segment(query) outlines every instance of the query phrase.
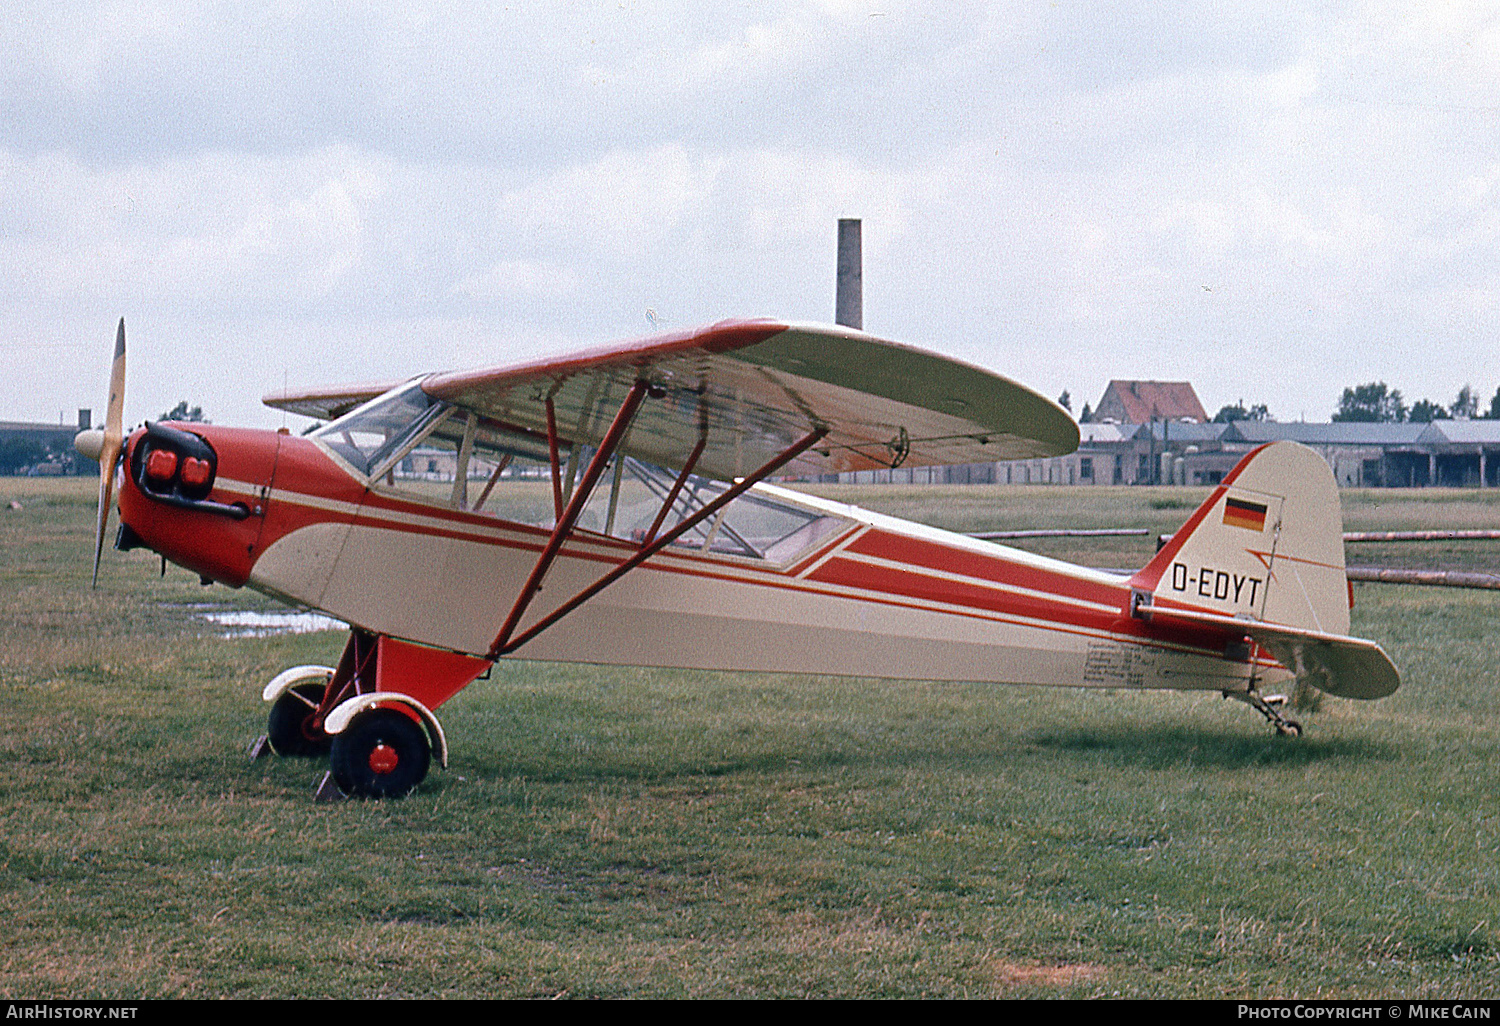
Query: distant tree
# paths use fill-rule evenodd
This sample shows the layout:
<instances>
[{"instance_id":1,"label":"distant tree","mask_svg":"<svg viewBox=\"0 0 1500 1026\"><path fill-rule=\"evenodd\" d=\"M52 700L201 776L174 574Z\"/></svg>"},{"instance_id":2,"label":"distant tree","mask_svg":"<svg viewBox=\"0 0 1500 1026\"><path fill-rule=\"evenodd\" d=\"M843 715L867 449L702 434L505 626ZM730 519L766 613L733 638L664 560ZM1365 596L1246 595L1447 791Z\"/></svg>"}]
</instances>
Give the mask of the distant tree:
<instances>
[{"instance_id":1,"label":"distant tree","mask_svg":"<svg viewBox=\"0 0 1500 1026\"><path fill-rule=\"evenodd\" d=\"M1500 420L1500 389L1497 389L1495 396L1491 400L1488 412L1482 415L1482 419Z\"/></svg>"},{"instance_id":2,"label":"distant tree","mask_svg":"<svg viewBox=\"0 0 1500 1026\"><path fill-rule=\"evenodd\" d=\"M1448 409L1452 416L1457 419L1472 419L1478 415L1478 399L1470 385L1466 384L1462 387L1455 400Z\"/></svg>"},{"instance_id":3,"label":"distant tree","mask_svg":"<svg viewBox=\"0 0 1500 1026\"><path fill-rule=\"evenodd\" d=\"M161 415L158 419L164 421L182 421L207 423L200 406L189 407L187 400L182 400L175 407Z\"/></svg>"},{"instance_id":4,"label":"distant tree","mask_svg":"<svg viewBox=\"0 0 1500 1026\"><path fill-rule=\"evenodd\" d=\"M1213 418L1212 423L1231 423L1235 421L1266 421L1270 419L1268 408L1265 404L1257 404L1247 408L1241 399L1236 405L1224 405Z\"/></svg>"},{"instance_id":5,"label":"distant tree","mask_svg":"<svg viewBox=\"0 0 1500 1026\"><path fill-rule=\"evenodd\" d=\"M1405 422L1408 412L1399 390L1389 389L1384 382L1375 382L1344 389L1338 409L1331 418L1336 422Z\"/></svg>"},{"instance_id":6,"label":"distant tree","mask_svg":"<svg viewBox=\"0 0 1500 1026\"><path fill-rule=\"evenodd\" d=\"M1436 403L1423 399L1412 405L1409 412L1408 421L1414 423L1429 423L1436 420L1451 419L1448 410Z\"/></svg>"},{"instance_id":7,"label":"distant tree","mask_svg":"<svg viewBox=\"0 0 1500 1026\"><path fill-rule=\"evenodd\" d=\"M1079 417L1079 423L1091 423L1093 415L1089 403L1085 402L1083 409ZM1496 396L1500 396L1499 392Z\"/></svg>"},{"instance_id":8,"label":"distant tree","mask_svg":"<svg viewBox=\"0 0 1500 1026\"><path fill-rule=\"evenodd\" d=\"M1072 411L1070 394L1068 390L1064 390L1058 398L1057 402L1062 407L1070 412Z\"/></svg>"}]
</instances>

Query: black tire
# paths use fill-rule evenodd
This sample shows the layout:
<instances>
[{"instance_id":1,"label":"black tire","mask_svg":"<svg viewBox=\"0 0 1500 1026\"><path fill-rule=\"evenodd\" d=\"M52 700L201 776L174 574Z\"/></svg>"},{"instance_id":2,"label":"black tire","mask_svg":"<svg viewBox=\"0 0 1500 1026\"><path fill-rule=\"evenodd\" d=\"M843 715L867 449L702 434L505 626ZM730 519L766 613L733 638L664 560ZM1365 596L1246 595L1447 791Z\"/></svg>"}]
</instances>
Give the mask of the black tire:
<instances>
[{"instance_id":1,"label":"black tire","mask_svg":"<svg viewBox=\"0 0 1500 1026\"><path fill-rule=\"evenodd\" d=\"M268 719L268 738L273 751L280 756L315 757L326 755L330 750L332 739L320 726L313 724L313 716L324 695L325 685L320 683L296 684L273 703Z\"/></svg>"},{"instance_id":2,"label":"black tire","mask_svg":"<svg viewBox=\"0 0 1500 1026\"><path fill-rule=\"evenodd\" d=\"M335 782L346 795L373 798L401 797L415 789L426 776L430 763L430 746L423 728L403 713L390 709L377 708L358 714L342 733L333 737L330 755L330 766Z\"/></svg>"}]
</instances>

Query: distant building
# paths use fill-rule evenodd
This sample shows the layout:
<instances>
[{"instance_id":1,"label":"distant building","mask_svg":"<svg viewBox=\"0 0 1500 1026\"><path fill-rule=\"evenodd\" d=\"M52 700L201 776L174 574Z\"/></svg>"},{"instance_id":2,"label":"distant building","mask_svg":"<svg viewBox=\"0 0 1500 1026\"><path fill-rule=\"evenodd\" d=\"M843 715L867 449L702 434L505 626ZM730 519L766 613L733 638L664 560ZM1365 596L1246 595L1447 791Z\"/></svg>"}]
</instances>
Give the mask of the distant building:
<instances>
[{"instance_id":1,"label":"distant building","mask_svg":"<svg viewBox=\"0 0 1500 1026\"><path fill-rule=\"evenodd\" d=\"M1141 425L1156 420L1203 423L1210 420L1189 382L1177 382L1112 380L1092 415L1094 422Z\"/></svg>"},{"instance_id":2,"label":"distant building","mask_svg":"<svg viewBox=\"0 0 1500 1026\"><path fill-rule=\"evenodd\" d=\"M91 427L91 410L79 409L77 425L0 421L0 474L49 475L97 473L97 466L74 453L73 440L78 431Z\"/></svg>"},{"instance_id":3,"label":"distant building","mask_svg":"<svg viewBox=\"0 0 1500 1026\"><path fill-rule=\"evenodd\" d=\"M1500 420L1442 420L1428 423L1413 448L1417 453L1425 452L1427 459L1426 483L1448 486L1500 487ZM1389 479L1382 483L1397 485L1408 483L1397 479Z\"/></svg>"},{"instance_id":4,"label":"distant building","mask_svg":"<svg viewBox=\"0 0 1500 1026\"><path fill-rule=\"evenodd\" d=\"M1250 450L1273 441L1290 440L1309 446L1327 462L1339 487L1500 487L1500 420L1442 420L1429 423L1284 423L1244 420L1221 424L1158 420L1155 424L1092 423L1080 425L1080 448L1067 456L944 467L918 467L837 475L840 481L866 483L1130 485L1175 484L1192 486L1217 485Z\"/></svg>"},{"instance_id":5,"label":"distant building","mask_svg":"<svg viewBox=\"0 0 1500 1026\"><path fill-rule=\"evenodd\" d=\"M1297 441L1317 451L1329 465L1340 487L1420 486L1430 484L1428 450L1420 444L1428 424L1338 422L1330 423L1235 421L1222 438L1225 455L1236 459L1257 446L1280 440Z\"/></svg>"},{"instance_id":6,"label":"distant building","mask_svg":"<svg viewBox=\"0 0 1500 1026\"><path fill-rule=\"evenodd\" d=\"M1305 423L1235 422L1223 438L1225 449L1241 454L1259 444L1282 439L1296 440L1314 449L1328 462L1340 487L1494 487L1500 484L1500 420L1442 420L1429 423Z\"/></svg>"}]
</instances>

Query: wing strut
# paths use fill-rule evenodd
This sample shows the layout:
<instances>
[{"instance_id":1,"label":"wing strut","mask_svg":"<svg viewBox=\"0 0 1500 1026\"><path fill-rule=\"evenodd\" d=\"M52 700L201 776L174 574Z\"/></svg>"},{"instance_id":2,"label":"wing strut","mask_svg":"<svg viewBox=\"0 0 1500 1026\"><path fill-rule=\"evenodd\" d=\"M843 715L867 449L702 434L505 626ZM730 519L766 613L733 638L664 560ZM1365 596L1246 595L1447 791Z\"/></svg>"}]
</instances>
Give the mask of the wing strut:
<instances>
[{"instance_id":1,"label":"wing strut","mask_svg":"<svg viewBox=\"0 0 1500 1026\"><path fill-rule=\"evenodd\" d=\"M549 395L545 404L554 508L554 525L562 520L563 508L558 438L553 400Z\"/></svg>"},{"instance_id":2,"label":"wing strut","mask_svg":"<svg viewBox=\"0 0 1500 1026\"><path fill-rule=\"evenodd\" d=\"M658 513L643 540L643 544L650 545L668 514L674 507L675 502L684 484L690 476L706 444L706 437L701 437L666 496L661 509Z\"/></svg>"},{"instance_id":3,"label":"wing strut","mask_svg":"<svg viewBox=\"0 0 1500 1026\"><path fill-rule=\"evenodd\" d=\"M645 380L637 380L624 400L609 428L601 440L582 478L572 493L534 567L523 587L505 623L491 647L489 658L493 660L501 652L533 598L540 589L543 578L571 533L607 463L623 440L640 405L646 396L649 386ZM556 433L549 402L549 434L552 448L554 495L558 487Z\"/></svg>"},{"instance_id":4,"label":"wing strut","mask_svg":"<svg viewBox=\"0 0 1500 1026\"><path fill-rule=\"evenodd\" d=\"M826 426L817 428L692 514L574 596L513 640L511 636L517 622L537 590L533 582L539 574L534 570L504 627L493 643L487 657L492 660L511 653L671 543L680 536L708 518L715 515L735 499L822 439L830 431ZM538 568L544 570L543 560L550 564L562 542L560 534L563 525L559 524L538 562ZM618 442L606 435L594 460L613 451ZM594 486L588 475L596 472L592 462L584 482L583 495ZM668 497L668 507L676 494Z\"/></svg>"}]
</instances>

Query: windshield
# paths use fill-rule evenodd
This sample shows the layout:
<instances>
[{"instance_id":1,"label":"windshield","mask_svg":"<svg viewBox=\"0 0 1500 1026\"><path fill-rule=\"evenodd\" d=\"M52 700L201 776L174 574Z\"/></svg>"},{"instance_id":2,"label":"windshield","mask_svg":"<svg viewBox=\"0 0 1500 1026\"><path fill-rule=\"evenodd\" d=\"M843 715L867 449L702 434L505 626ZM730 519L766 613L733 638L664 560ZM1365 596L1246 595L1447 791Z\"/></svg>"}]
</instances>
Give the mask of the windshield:
<instances>
[{"instance_id":1,"label":"windshield","mask_svg":"<svg viewBox=\"0 0 1500 1026\"><path fill-rule=\"evenodd\" d=\"M387 454L397 447L413 429L422 425L440 406L420 389L420 381L413 381L369 401L327 425L315 431L311 436L325 444L364 475L371 474Z\"/></svg>"}]
</instances>

